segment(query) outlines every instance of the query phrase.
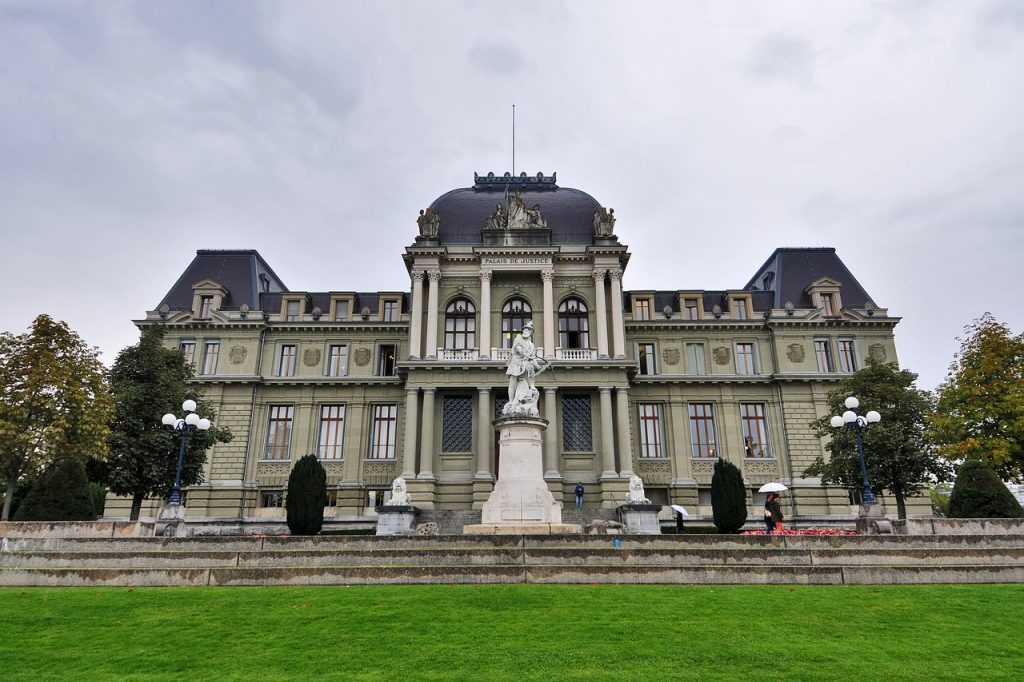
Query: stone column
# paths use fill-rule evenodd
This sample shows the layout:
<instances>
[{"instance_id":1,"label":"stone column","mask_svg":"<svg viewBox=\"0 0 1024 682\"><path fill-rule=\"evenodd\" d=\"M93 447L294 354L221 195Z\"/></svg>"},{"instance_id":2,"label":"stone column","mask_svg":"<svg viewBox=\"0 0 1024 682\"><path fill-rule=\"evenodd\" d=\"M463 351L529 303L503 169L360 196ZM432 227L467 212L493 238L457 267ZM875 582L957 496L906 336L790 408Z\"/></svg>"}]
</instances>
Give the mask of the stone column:
<instances>
[{"instance_id":1,"label":"stone column","mask_svg":"<svg viewBox=\"0 0 1024 682\"><path fill-rule=\"evenodd\" d=\"M404 441L402 467L402 477L407 479L416 477L416 451L418 427L418 388L406 388L405 423Z\"/></svg>"},{"instance_id":2,"label":"stone column","mask_svg":"<svg viewBox=\"0 0 1024 682\"><path fill-rule=\"evenodd\" d=\"M410 347L409 356L413 359L419 359L421 356L421 344L422 306L422 283L424 275L423 271L414 271L411 273L412 285L412 305L410 315Z\"/></svg>"},{"instance_id":3,"label":"stone column","mask_svg":"<svg viewBox=\"0 0 1024 682\"><path fill-rule=\"evenodd\" d=\"M557 402L557 387L544 387L544 417L548 422L548 426L545 432L544 451L544 478L560 478L558 451Z\"/></svg>"},{"instance_id":4,"label":"stone column","mask_svg":"<svg viewBox=\"0 0 1024 682\"><path fill-rule=\"evenodd\" d=\"M436 388L424 388L420 454L420 464L418 478L423 479L433 479L434 435L434 408Z\"/></svg>"},{"instance_id":5,"label":"stone column","mask_svg":"<svg viewBox=\"0 0 1024 682\"><path fill-rule=\"evenodd\" d=\"M632 464L633 455L631 446L628 392L628 387L616 387L616 425L618 438L617 447L619 458L619 470L621 476L628 477L633 475Z\"/></svg>"},{"instance_id":6,"label":"stone column","mask_svg":"<svg viewBox=\"0 0 1024 682\"><path fill-rule=\"evenodd\" d=\"M595 320L597 328L597 336L598 358L608 358L608 333L607 309L605 289L605 284L606 270L595 270L592 274L595 284L595 291L596 295L595 302Z\"/></svg>"},{"instance_id":7,"label":"stone column","mask_svg":"<svg viewBox=\"0 0 1024 682\"><path fill-rule=\"evenodd\" d=\"M428 303L427 307L426 344L425 357L429 359L436 359L437 353L438 295L439 282L441 278L441 273L437 270L432 270L427 273L429 281Z\"/></svg>"},{"instance_id":8,"label":"stone column","mask_svg":"<svg viewBox=\"0 0 1024 682\"><path fill-rule=\"evenodd\" d=\"M476 426L477 438L477 455L476 478L491 478L490 465L490 451L494 436L491 424L491 414L490 403L491 389L487 387L478 387L478 422Z\"/></svg>"},{"instance_id":9,"label":"stone column","mask_svg":"<svg viewBox=\"0 0 1024 682\"><path fill-rule=\"evenodd\" d=\"M624 326L622 304L622 288L621 284L622 272L620 269L613 269L609 271L609 276L611 280L611 303L613 331L613 349L615 358L625 358Z\"/></svg>"},{"instance_id":10,"label":"stone column","mask_svg":"<svg viewBox=\"0 0 1024 682\"><path fill-rule=\"evenodd\" d=\"M555 323L556 317L554 308L553 289L554 271L551 269L546 269L541 272L543 283L544 328L544 354L546 358L554 358L555 354Z\"/></svg>"},{"instance_id":11,"label":"stone column","mask_svg":"<svg viewBox=\"0 0 1024 682\"><path fill-rule=\"evenodd\" d=\"M600 413L602 449L602 469L601 478L616 478L614 434L612 411L611 387L599 387L600 401Z\"/></svg>"},{"instance_id":12,"label":"stone column","mask_svg":"<svg viewBox=\"0 0 1024 682\"><path fill-rule=\"evenodd\" d=\"M481 284L480 305L480 324L479 347L479 355L481 359L488 359L490 356L491 344L491 290L490 286L493 274L491 270L481 270L480 275Z\"/></svg>"}]
</instances>

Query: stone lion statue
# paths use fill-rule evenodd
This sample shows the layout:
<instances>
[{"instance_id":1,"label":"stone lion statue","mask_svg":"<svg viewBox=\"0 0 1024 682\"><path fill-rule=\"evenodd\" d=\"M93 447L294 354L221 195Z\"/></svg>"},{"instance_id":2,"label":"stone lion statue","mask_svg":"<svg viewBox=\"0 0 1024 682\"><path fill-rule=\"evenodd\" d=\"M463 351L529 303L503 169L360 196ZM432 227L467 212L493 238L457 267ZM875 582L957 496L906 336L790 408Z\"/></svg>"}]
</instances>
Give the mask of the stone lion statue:
<instances>
[{"instance_id":1,"label":"stone lion statue","mask_svg":"<svg viewBox=\"0 0 1024 682\"><path fill-rule=\"evenodd\" d=\"M629 504L649 504L652 502L644 495L644 488L642 480L639 476L633 475L630 479L626 503Z\"/></svg>"},{"instance_id":2,"label":"stone lion statue","mask_svg":"<svg viewBox=\"0 0 1024 682\"><path fill-rule=\"evenodd\" d=\"M411 497L407 490L405 478L401 477L393 479L390 499L386 502L384 506L412 506Z\"/></svg>"}]
</instances>

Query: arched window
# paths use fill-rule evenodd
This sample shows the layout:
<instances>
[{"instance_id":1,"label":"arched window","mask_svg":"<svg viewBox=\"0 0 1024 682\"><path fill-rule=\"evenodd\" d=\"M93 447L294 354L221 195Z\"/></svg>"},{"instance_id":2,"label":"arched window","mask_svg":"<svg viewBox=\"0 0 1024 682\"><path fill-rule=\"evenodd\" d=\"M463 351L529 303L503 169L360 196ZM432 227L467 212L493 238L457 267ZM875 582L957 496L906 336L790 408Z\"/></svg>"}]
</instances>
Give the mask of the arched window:
<instances>
[{"instance_id":1,"label":"arched window","mask_svg":"<svg viewBox=\"0 0 1024 682\"><path fill-rule=\"evenodd\" d=\"M501 343L503 348L511 348L516 334L522 330L524 324L532 320L532 309L529 303L521 298L512 298L502 307L502 322Z\"/></svg>"},{"instance_id":2,"label":"arched window","mask_svg":"<svg viewBox=\"0 0 1024 682\"><path fill-rule=\"evenodd\" d=\"M587 309L586 305L580 299L570 298L562 302L558 309L559 339L559 347L564 348L589 348L589 327Z\"/></svg>"},{"instance_id":3,"label":"arched window","mask_svg":"<svg viewBox=\"0 0 1024 682\"><path fill-rule=\"evenodd\" d=\"M445 348L461 350L474 348L476 343L475 334L475 308L471 302L466 299L460 298L451 302L446 309L445 318Z\"/></svg>"}]
</instances>

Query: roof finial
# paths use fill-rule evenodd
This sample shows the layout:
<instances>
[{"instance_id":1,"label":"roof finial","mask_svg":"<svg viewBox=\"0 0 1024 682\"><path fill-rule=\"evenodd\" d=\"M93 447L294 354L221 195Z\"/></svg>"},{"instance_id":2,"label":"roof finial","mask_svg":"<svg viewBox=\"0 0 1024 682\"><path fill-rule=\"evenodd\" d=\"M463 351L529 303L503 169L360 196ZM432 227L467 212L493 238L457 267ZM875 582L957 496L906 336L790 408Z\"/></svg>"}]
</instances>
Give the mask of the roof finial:
<instances>
[{"instance_id":1,"label":"roof finial","mask_svg":"<svg viewBox=\"0 0 1024 682\"><path fill-rule=\"evenodd\" d=\"M515 177L515 105L513 102L512 109L512 176Z\"/></svg>"}]
</instances>

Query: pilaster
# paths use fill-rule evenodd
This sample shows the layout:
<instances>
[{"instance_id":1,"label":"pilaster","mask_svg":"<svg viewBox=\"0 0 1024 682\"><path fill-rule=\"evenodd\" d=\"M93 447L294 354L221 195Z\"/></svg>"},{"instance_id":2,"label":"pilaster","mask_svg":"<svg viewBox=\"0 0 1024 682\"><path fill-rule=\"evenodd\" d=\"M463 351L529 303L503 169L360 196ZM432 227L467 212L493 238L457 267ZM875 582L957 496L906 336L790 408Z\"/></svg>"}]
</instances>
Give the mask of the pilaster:
<instances>
[{"instance_id":1,"label":"pilaster","mask_svg":"<svg viewBox=\"0 0 1024 682\"><path fill-rule=\"evenodd\" d=\"M489 359L491 346L491 282L493 275L492 270L481 270L479 277L481 282L480 305L480 325L479 348L479 357L482 359Z\"/></svg>"},{"instance_id":2,"label":"pilaster","mask_svg":"<svg viewBox=\"0 0 1024 682\"><path fill-rule=\"evenodd\" d=\"M608 358L608 331L607 308L605 288L606 269L595 270L592 274L595 285L595 318L597 330L598 358Z\"/></svg>"},{"instance_id":3,"label":"pilaster","mask_svg":"<svg viewBox=\"0 0 1024 682\"><path fill-rule=\"evenodd\" d=\"M624 324L622 306L622 287L621 285L622 273L621 269L613 269L608 272L611 283L611 304L613 331L613 347L614 357L617 359L625 357Z\"/></svg>"},{"instance_id":4,"label":"pilaster","mask_svg":"<svg viewBox=\"0 0 1024 682\"><path fill-rule=\"evenodd\" d=\"M545 269L541 273L543 283L544 331L544 346L546 358L553 359L555 354L555 316L553 292L554 271L551 269Z\"/></svg>"},{"instance_id":5,"label":"pilaster","mask_svg":"<svg viewBox=\"0 0 1024 682\"><path fill-rule=\"evenodd\" d=\"M418 479L433 479L434 439L435 407L435 400L436 388L423 388L423 403L420 451L420 465Z\"/></svg>"},{"instance_id":6,"label":"pilaster","mask_svg":"<svg viewBox=\"0 0 1024 682\"><path fill-rule=\"evenodd\" d=\"M628 396L628 387L616 387L616 423L618 440L617 447L619 458L619 467L620 475L624 477L632 477L633 452L630 428L630 416Z\"/></svg>"},{"instance_id":7,"label":"pilaster","mask_svg":"<svg viewBox=\"0 0 1024 682\"><path fill-rule=\"evenodd\" d=\"M439 282L441 278L441 274L439 270L432 270L427 273L429 282L428 297L425 354L426 358L431 359L436 359L437 353L438 298L439 296Z\"/></svg>"},{"instance_id":8,"label":"pilaster","mask_svg":"<svg viewBox=\"0 0 1024 682\"><path fill-rule=\"evenodd\" d=\"M612 418L612 410L611 387L599 387L600 405L601 440L602 462L602 468L601 479L618 477L615 466L614 425Z\"/></svg>"},{"instance_id":9,"label":"pilaster","mask_svg":"<svg viewBox=\"0 0 1024 682\"><path fill-rule=\"evenodd\" d=\"M411 273L412 287L412 308L410 312L410 358L417 359L421 358L421 330L423 317L422 302L422 284L424 276L424 271L414 271Z\"/></svg>"}]
</instances>

